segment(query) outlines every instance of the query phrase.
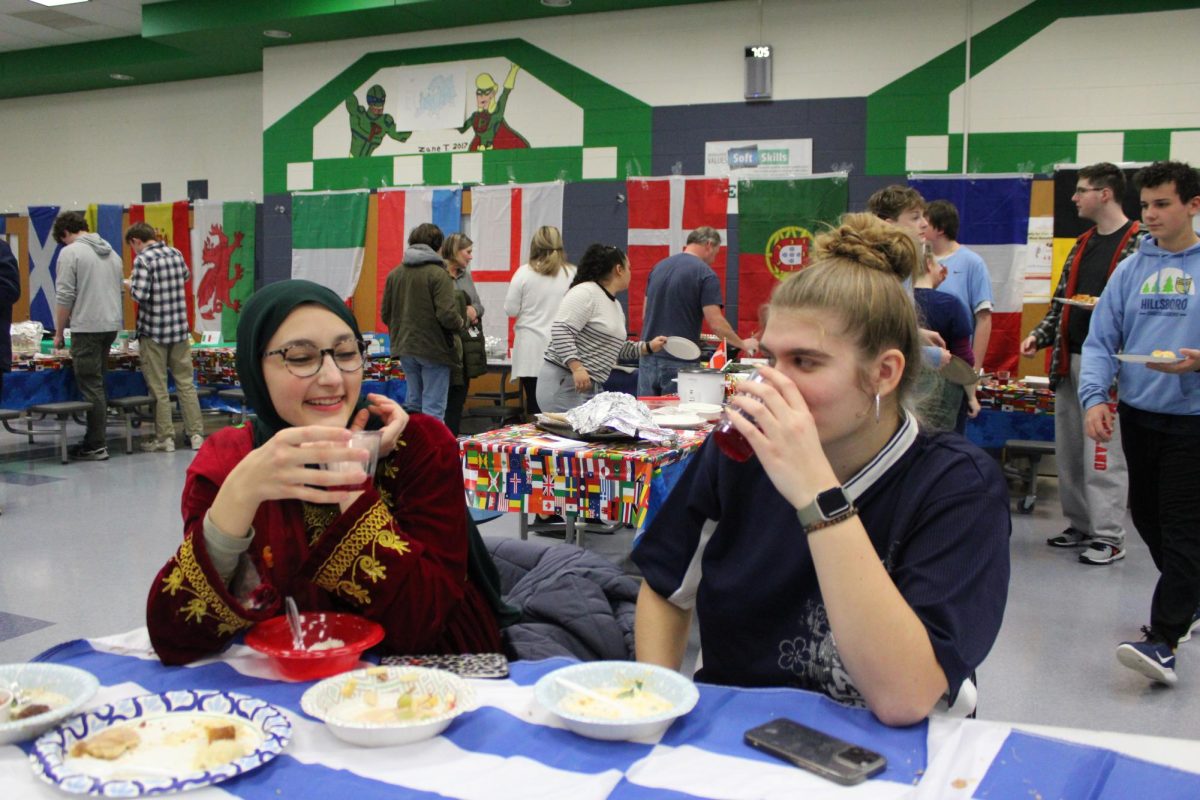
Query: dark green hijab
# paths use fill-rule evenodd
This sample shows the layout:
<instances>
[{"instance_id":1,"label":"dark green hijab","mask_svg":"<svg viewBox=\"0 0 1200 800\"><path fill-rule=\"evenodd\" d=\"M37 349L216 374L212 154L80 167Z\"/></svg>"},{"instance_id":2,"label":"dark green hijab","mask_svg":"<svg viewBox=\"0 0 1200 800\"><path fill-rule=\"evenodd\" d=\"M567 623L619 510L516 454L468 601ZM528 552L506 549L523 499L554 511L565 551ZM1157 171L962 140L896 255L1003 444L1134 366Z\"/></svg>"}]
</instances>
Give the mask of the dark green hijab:
<instances>
[{"instance_id":1,"label":"dark green hijab","mask_svg":"<svg viewBox=\"0 0 1200 800\"><path fill-rule=\"evenodd\" d=\"M311 304L320 306L332 312L349 326L357 340L361 342L362 337L354 317L343 301L332 290L311 281L296 279L269 284L253 294L242 308L237 330L236 367L247 404L257 414L252 421L255 447L260 446L281 430L292 426L279 416L271 401L262 368L262 359L270 339L290 314L299 306ZM354 413L367 405L361 392ZM371 416L367 428L380 427L379 420Z\"/></svg>"}]
</instances>

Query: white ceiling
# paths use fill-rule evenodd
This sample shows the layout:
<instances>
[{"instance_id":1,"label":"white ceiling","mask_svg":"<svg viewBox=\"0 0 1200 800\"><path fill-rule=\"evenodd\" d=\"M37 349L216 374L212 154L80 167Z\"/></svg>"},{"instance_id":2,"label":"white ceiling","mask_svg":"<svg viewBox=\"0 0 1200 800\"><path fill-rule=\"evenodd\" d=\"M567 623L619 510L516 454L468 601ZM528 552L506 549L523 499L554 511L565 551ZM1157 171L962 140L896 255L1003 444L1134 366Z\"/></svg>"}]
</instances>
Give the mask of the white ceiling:
<instances>
[{"instance_id":1,"label":"white ceiling","mask_svg":"<svg viewBox=\"0 0 1200 800\"><path fill-rule=\"evenodd\" d=\"M130 36L141 35L141 6L163 0L94 0L62 6L48 7L26 0L0 0L0 51L10 51Z\"/></svg>"}]
</instances>

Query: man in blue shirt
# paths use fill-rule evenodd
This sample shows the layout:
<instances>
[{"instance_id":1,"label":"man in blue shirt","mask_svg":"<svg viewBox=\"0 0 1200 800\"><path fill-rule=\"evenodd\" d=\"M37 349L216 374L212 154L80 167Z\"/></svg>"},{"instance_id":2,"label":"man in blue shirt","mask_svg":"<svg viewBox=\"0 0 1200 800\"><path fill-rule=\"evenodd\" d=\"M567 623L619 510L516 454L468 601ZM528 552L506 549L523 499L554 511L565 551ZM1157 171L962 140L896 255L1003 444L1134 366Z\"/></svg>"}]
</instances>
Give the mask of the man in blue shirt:
<instances>
[{"instance_id":1,"label":"man in blue shirt","mask_svg":"<svg viewBox=\"0 0 1200 800\"><path fill-rule=\"evenodd\" d=\"M753 353L759 344L753 337L741 339L722 313L723 302L720 281L711 267L721 249L721 234L712 227L705 226L693 230L688 236L684 250L659 262L652 270L647 283L642 331L642 340L649 341L659 336L684 337L699 346L702 321L706 322L716 335L742 350ZM696 365L696 361L677 358L665 351L643 356L639 359L638 396L658 396L676 393L675 377L680 369Z\"/></svg>"},{"instance_id":2,"label":"man in blue shirt","mask_svg":"<svg viewBox=\"0 0 1200 800\"><path fill-rule=\"evenodd\" d=\"M928 204L925 213L928 224L924 237L932 246L934 256L947 270L946 278L937 288L962 300L971 313L973 325L973 349L976 367L982 370L991 333L993 301L991 283L985 262L978 254L958 243L959 215L954 205L944 200L937 200Z\"/></svg>"},{"instance_id":3,"label":"man in blue shirt","mask_svg":"<svg viewBox=\"0 0 1200 800\"><path fill-rule=\"evenodd\" d=\"M1200 315L1196 285L1200 277L1200 240L1192 225L1200 206L1200 176L1187 164L1166 160L1144 168L1134 178L1140 192L1143 226L1149 235L1140 242L1137 252L1120 263L1099 298L1082 351L1079 390L1086 435L1102 444L1111 441L1115 422L1107 401L1114 377L1118 378L1118 410L1122 444L1128 468L1131 517L1161 574L1152 598L1150 623L1141 642L1123 642L1116 650L1120 663L1164 684L1175 684L1175 646L1200 627L1200 460Z\"/></svg>"}]
</instances>

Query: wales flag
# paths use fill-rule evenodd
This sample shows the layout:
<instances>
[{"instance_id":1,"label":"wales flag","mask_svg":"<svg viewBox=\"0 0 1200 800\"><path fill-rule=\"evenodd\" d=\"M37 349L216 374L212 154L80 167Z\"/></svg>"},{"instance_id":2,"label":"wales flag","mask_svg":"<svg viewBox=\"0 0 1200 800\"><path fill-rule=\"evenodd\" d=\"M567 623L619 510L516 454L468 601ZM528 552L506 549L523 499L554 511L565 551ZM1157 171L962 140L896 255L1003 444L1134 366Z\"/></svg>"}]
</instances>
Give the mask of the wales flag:
<instances>
[{"instance_id":1,"label":"wales flag","mask_svg":"<svg viewBox=\"0 0 1200 800\"><path fill-rule=\"evenodd\" d=\"M809 264L813 240L826 223L832 225L848 208L848 178L846 173L830 173L793 178L762 180L743 180L738 182L738 239L740 252L738 260L738 318L735 328L740 331L761 331L759 310L769 299L774 288L791 274Z\"/></svg>"},{"instance_id":2,"label":"wales flag","mask_svg":"<svg viewBox=\"0 0 1200 800\"><path fill-rule=\"evenodd\" d=\"M236 341L236 330L242 306L254 291L255 205L252 201L228 202L197 200L194 205L192 236L193 269L192 277L196 307L195 326L198 331L220 332L222 342Z\"/></svg>"}]
</instances>

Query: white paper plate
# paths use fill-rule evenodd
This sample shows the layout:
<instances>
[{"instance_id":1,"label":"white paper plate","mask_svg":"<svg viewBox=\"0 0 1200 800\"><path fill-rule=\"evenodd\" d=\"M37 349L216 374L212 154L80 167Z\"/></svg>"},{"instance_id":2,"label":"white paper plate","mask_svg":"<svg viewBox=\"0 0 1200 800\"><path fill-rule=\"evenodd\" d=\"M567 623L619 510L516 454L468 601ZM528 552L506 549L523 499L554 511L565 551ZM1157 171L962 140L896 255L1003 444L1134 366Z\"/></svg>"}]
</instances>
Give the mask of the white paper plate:
<instances>
[{"instance_id":1,"label":"white paper plate","mask_svg":"<svg viewBox=\"0 0 1200 800\"><path fill-rule=\"evenodd\" d=\"M182 690L131 698L97 708L71 719L39 738L29 756L35 775L69 793L111 797L137 797L175 792L215 784L259 767L277 756L291 739L292 725L282 710L264 701L236 693L206 690ZM72 745L101 731L136 720L155 721L173 717L228 720L253 730L259 738L256 748L241 758L206 769L195 769L191 764L181 766L162 756L165 746L155 745L153 762L141 770L131 764L130 774L124 774L122 761L131 754L139 755L136 749L113 761L71 756ZM91 767L104 767L103 774L91 773Z\"/></svg>"},{"instance_id":2,"label":"white paper plate","mask_svg":"<svg viewBox=\"0 0 1200 800\"><path fill-rule=\"evenodd\" d=\"M695 414L671 412L673 413L655 413L651 416L655 423L662 427L677 429L695 429L700 427L705 424L705 420Z\"/></svg>"},{"instance_id":3,"label":"white paper plate","mask_svg":"<svg viewBox=\"0 0 1200 800\"><path fill-rule=\"evenodd\" d=\"M302 697L301 706L306 713L324 722L333 734L350 743L368 747L381 747L412 743L434 737L446 729L456 717L479 706L474 691L462 678L445 670L407 666L384 666L357 670L328 678L308 689ZM419 720L376 723L349 720L339 715L339 709L363 700L365 695L376 695L381 701L400 693L414 693L439 697L444 704L435 715Z\"/></svg>"},{"instance_id":4,"label":"white paper plate","mask_svg":"<svg viewBox=\"0 0 1200 800\"><path fill-rule=\"evenodd\" d=\"M667 337L666 343L663 348L665 352L674 357L683 360L694 361L700 358L701 352L700 347L692 341L684 337L678 336Z\"/></svg>"},{"instance_id":5,"label":"white paper plate","mask_svg":"<svg viewBox=\"0 0 1200 800\"><path fill-rule=\"evenodd\" d=\"M0 686L8 687L14 683L26 689L37 689L59 693L68 698L68 702L39 715L20 720L10 719L0 724L0 745L9 744L35 738L75 713L92 698L98 688L98 680L89 672L65 665L37 662L0 665Z\"/></svg>"},{"instance_id":6,"label":"white paper plate","mask_svg":"<svg viewBox=\"0 0 1200 800\"><path fill-rule=\"evenodd\" d=\"M1169 357L1149 355L1120 353L1115 356L1118 360L1129 363L1146 364L1173 364L1178 363L1184 359L1178 356L1174 357Z\"/></svg>"},{"instance_id":7,"label":"white paper plate","mask_svg":"<svg viewBox=\"0 0 1200 800\"><path fill-rule=\"evenodd\" d=\"M1053 298L1054 302L1090 310L1094 309L1096 305L1095 303L1090 303L1062 298Z\"/></svg>"}]
</instances>

